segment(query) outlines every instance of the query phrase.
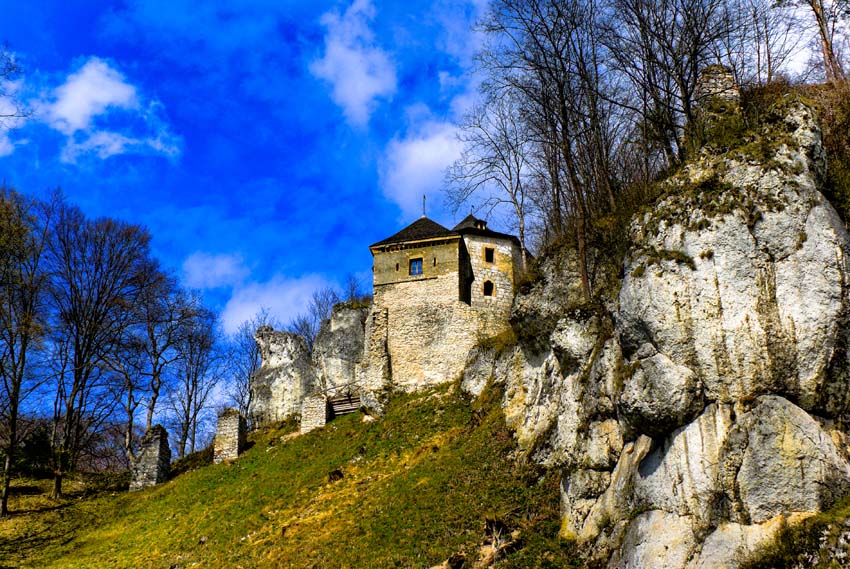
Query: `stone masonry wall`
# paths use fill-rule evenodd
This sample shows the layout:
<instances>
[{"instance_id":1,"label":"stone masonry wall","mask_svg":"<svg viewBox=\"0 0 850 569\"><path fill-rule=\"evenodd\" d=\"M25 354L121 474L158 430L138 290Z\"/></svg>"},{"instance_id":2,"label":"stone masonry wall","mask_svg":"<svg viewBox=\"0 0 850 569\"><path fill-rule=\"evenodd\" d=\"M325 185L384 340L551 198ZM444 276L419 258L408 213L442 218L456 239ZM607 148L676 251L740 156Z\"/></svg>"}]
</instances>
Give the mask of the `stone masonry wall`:
<instances>
[{"instance_id":1,"label":"stone masonry wall","mask_svg":"<svg viewBox=\"0 0 850 569\"><path fill-rule=\"evenodd\" d=\"M490 312L507 319L513 302L515 273L515 252L518 248L509 240L492 238L474 235L465 235L464 239L468 250L474 278L471 298L473 307L480 311ZM492 296L488 297L484 295L484 284L487 280L494 284L494 291ZM492 248L494 252L493 262L486 262L485 253L486 248Z\"/></svg>"},{"instance_id":2,"label":"stone masonry wall","mask_svg":"<svg viewBox=\"0 0 850 569\"><path fill-rule=\"evenodd\" d=\"M214 455L213 462L217 464L227 460L235 460L246 446L246 440L247 426L245 418L235 409L227 409L219 415L216 433L214 443Z\"/></svg>"},{"instance_id":3,"label":"stone masonry wall","mask_svg":"<svg viewBox=\"0 0 850 569\"><path fill-rule=\"evenodd\" d=\"M739 89L734 76L732 69L722 65L712 65L705 68L702 72L698 81L696 93L698 102L704 102L708 99L715 97L726 101L737 103L740 99Z\"/></svg>"},{"instance_id":4,"label":"stone masonry wall","mask_svg":"<svg viewBox=\"0 0 850 569\"><path fill-rule=\"evenodd\" d=\"M374 393L379 391L390 381L390 364L388 346L388 310L384 307L376 307L374 300L367 317L365 331L365 342L363 354L360 364L356 368L356 380L361 389Z\"/></svg>"},{"instance_id":5,"label":"stone masonry wall","mask_svg":"<svg viewBox=\"0 0 850 569\"><path fill-rule=\"evenodd\" d=\"M302 405L301 423L300 428L301 433L306 433L318 428L324 427L327 421L327 417L328 413L327 408L328 405L327 400L323 395L310 396L305 398Z\"/></svg>"},{"instance_id":6,"label":"stone masonry wall","mask_svg":"<svg viewBox=\"0 0 850 569\"><path fill-rule=\"evenodd\" d=\"M460 239L458 236L446 240L421 244L400 244L388 251L375 254L373 272L375 286L412 281L421 281L450 274L457 275ZM422 259L422 273L418 275L409 275L409 263L411 259ZM457 288L454 294L456 298L458 294Z\"/></svg>"},{"instance_id":7,"label":"stone masonry wall","mask_svg":"<svg viewBox=\"0 0 850 569\"><path fill-rule=\"evenodd\" d=\"M373 305L367 330L368 343L364 357L366 368L363 377L371 380L372 390L376 388L379 366L389 364L391 384L405 391L451 381L460 376L471 350L483 340L500 334L509 328L508 319L513 300L514 279L517 272L519 249L511 240L471 235L465 235L463 249L468 255L474 278L470 304L461 301L461 272L466 270L458 265L461 249L453 248L450 255L455 255L453 270L447 270L448 258L444 262L438 254L424 255L423 275L420 279L386 283L386 271L376 272ZM376 254L375 267L395 268L389 253ZM492 296L484 297L484 281L493 282L495 291ZM494 248L493 262L486 262L485 247ZM449 249L448 244L433 249Z\"/></svg>"},{"instance_id":8,"label":"stone masonry wall","mask_svg":"<svg viewBox=\"0 0 850 569\"><path fill-rule=\"evenodd\" d=\"M459 376L470 350L477 342L480 335L478 315L472 307L458 300L458 274L454 272L424 283L412 282L376 287L374 299L374 310L386 309L387 313L387 356L391 370L391 379L394 386L406 390L447 382Z\"/></svg>"},{"instance_id":9,"label":"stone masonry wall","mask_svg":"<svg viewBox=\"0 0 850 569\"><path fill-rule=\"evenodd\" d=\"M169 474L171 455L168 439L168 432L160 425L154 425L146 434L143 439L136 459L131 469L130 491L136 491L165 482Z\"/></svg>"}]
</instances>

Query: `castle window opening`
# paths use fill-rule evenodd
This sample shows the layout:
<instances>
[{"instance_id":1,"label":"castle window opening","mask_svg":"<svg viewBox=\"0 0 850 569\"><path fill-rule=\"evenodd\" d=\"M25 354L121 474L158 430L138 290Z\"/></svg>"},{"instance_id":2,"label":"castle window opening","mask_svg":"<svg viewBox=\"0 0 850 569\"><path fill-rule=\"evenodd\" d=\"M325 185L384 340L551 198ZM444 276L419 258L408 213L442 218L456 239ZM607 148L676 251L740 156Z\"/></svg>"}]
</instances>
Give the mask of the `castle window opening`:
<instances>
[{"instance_id":1,"label":"castle window opening","mask_svg":"<svg viewBox=\"0 0 850 569\"><path fill-rule=\"evenodd\" d=\"M409 269L409 273L411 276L418 275L422 275L423 261L422 257L415 259L410 259Z\"/></svg>"},{"instance_id":2,"label":"castle window opening","mask_svg":"<svg viewBox=\"0 0 850 569\"><path fill-rule=\"evenodd\" d=\"M396 271L399 271L399 263L396 263Z\"/></svg>"},{"instance_id":3,"label":"castle window opening","mask_svg":"<svg viewBox=\"0 0 850 569\"><path fill-rule=\"evenodd\" d=\"M494 262L494 248L487 247L484 251L485 262L492 263Z\"/></svg>"},{"instance_id":4,"label":"castle window opening","mask_svg":"<svg viewBox=\"0 0 850 569\"><path fill-rule=\"evenodd\" d=\"M437 263L436 258L435 256L433 259L433 266L436 266Z\"/></svg>"},{"instance_id":5,"label":"castle window opening","mask_svg":"<svg viewBox=\"0 0 850 569\"><path fill-rule=\"evenodd\" d=\"M492 297L494 294L494 286L493 282L488 280L484 282L483 287L483 293L485 297Z\"/></svg>"}]
</instances>

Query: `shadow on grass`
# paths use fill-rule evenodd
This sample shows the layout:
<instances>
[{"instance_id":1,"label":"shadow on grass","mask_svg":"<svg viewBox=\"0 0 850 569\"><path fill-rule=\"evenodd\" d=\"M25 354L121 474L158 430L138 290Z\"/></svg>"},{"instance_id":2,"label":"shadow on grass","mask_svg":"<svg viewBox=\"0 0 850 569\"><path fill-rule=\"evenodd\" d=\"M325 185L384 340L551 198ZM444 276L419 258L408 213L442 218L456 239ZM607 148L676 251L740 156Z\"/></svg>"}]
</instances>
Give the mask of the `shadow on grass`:
<instances>
[{"instance_id":1,"label":"shadow on grass","mask_svg":"<svg viewBox=\"0 0 850 569\"><path fill-rule=\"evenodd\" d=\"M45 523L37 529L31 527L22 535L0 541L0 558L7 560L19 560L24 561L30 556L30 552L39 551L48 546L66 545L72 541L82 523L80 519L76 523ZM11 512L9 518L22 517L29 514L63 510L69 507L71 503L67 503L41 508ZM0 565L0 569L3 569L7 565ZM16 567L12 565L8 567Z\"/></svg>"},{"instance_id":2,"label":"shadow on grass","mask_svg":"<svg viewBox=\"0 0 850 569\"><path fill-rule=\"evenodd\" d=\"M10 486L9 491L10 495L22 496L26 496L37 495L43 493L43 489L38 486L34 485L21 485L19 486Z\"/></svg>"}]
</instances>

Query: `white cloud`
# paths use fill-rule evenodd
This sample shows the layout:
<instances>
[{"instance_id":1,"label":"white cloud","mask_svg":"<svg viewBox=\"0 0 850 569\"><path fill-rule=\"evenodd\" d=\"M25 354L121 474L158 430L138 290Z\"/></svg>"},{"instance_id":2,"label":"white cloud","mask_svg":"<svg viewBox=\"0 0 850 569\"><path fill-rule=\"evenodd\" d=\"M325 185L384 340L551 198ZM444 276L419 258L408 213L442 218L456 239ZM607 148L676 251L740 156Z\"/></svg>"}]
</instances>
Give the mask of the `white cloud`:
<instances>
[{"instance_id":1,"label":"white cloud","mask_svg":"<svg viewBox=\"0 0 850 569\"><path fill-rule=\"evenodd\" d=\"M245 266L243 257L239 253L229 254L220 254L216 255L199 251L189 256L182 265L183 273L183 281L189 288L208 289L237 286L249 275L249 269Z\"/></svg>"},{"instance_id":2,"label":"white cloud","mask_svg":"<svg viewBox=\"0 0 850 569\"><path fill-rule=\"evenodd\" d=\"M10 138L9 131L13 129L19 128L25 123L25 117L17 116L24 110L16 106L15 100L19 97L22 85L21 81L6 81L0 81L0 92L6 96L0 97L0 157L9 155L13 153L17 145L25 143L27 141L14 141Z\"/></svg>"},{"instance_id":3,"label":"white cloud","mask_svg":"<svg viewBox=\"0 0 850 569\"><path fill-rule=\"evenodd\" d=\"M155 100L149 100L141 95L136 87L128 82L126 77L104 60L91 56L78 70L68 75L63 84L52 90L46 102L42 103L45 112L40 118L52 128L65 135L67 140L60 159L65 162L75 162L80 156L93 154L102 159L115 155L129 153L153 153L175 158L180 152L180 139L173 134L162 116L163 105ZM118 117L125 125L121 132L105 126L109 119Z\"/></svg>"},{"instance_id":4,"label":"white cloud","mask_svg":"<svg viewBox=\"0 0 850 569\"><path fill-rule=\"evenodd\" d=\"M124 77L104 61L92 56L76 73L70 74L63 85L54 90L55 101L48 109L48 119L52 127L67 135L71 135L76 131L89 129L93 118L107 112L110 108L129 109L137 109L139 104L136 88L126 82Z\"/></svg>"},{"instance_id":5,"label":"white cloud","mask_svg":"<svg viewBox=\"0 0 850 569\"><path fill-rule=\"evenodd\" d=\"M306 311L314 291L329 286L329 282L317 275L309 275L295 279L277 275L268 281L260 283L254 282L236 288L222 311L221 318L225 333L232 334L237 330L240 324L253 316L262 308L267 308L275 319L281 322L288 322L298 315Z\"/></svg>"},{"instance_id":6,"label":"white cloud","mask_svg":"<svg viewBox=\"0 0 850 569\"><path fill-rule=\"evenodd\" d=\"M369 22L376 14L370 0L355 0L342 15L335 11L324 14L321 20L327 30L324 56L310 65L310 70L313 75L330 83L333 87L331 97L343 110L348 122L355 126L363 126L367 124L379 98L389 98L395 93L397 82L395 68L387 53L374 45L374 36L369 27Z\"/></svg>"},{"instance_id":7,"label":"white cloud","mask_svg":"<svg viewBox=\"0 0 850 569\"><path fill-rule=\"evenodd\" d=\"M0 132L0 157L7 156L13 153L15 149L15 145L9 137L8 132Z\"/></svg>"},{"instance_id":8,"label":"white cloud","mask_svg":"<svg viewBox=\"0 0 850 569\"><path fill-rule=\"evenodd\" d=\"M387 147L381 170L381 184L384 195L401 208L406 217L412 217L421 211L421 199L423 194L435 197L442 191L445 169L460 156L461 144L457 138L457 128L454 124L429 120L421 124L413 133L401 138L397 137L390 141Z\"/></svg>"},{"instance_id":9,"label":"white cloud","mask_svg":"<svg viewBox=\"0 0 850 569\"><path fill-rule=\"evenodd\" d=\"M434 0L432 7L435 19L441 24L443 30L437 44L442 51L455 58L465 67L471 66L475 53L483 47L486 34L474 25L486 15L490 0L473 0L466 2L459 2L455 0Z\"/></svg>"}]
</instances>

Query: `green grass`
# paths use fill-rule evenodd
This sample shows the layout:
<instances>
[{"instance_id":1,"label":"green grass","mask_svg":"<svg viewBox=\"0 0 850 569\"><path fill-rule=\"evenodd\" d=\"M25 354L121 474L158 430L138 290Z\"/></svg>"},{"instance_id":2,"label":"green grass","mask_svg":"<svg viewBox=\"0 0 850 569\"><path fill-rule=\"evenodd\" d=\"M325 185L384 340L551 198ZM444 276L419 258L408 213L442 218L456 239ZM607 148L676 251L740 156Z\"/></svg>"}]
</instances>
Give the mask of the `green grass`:
<instances>
[{"instance_id":1,"label":"green grass","mask_svg":"<svg viewBox=\"0 0 850 569\"><path fill-rule=\"evenodd\" d=\"M575 563L571 544L558 540L559 498L557 477L511 459L515 443L505 426L496 393L470 404L446 388L422 394L400 396L392 401L383 420L364 424L357 413L337 419L322 430L282 442L286 429L272 430L253 436L253 447L234 463L196 468L157 488L135 493L103 493L93 498L71 498L61 502L50 502L33 484L12 503L19 513L0 523L0 567L431 567L460 552L475 561L478 546L485 538L485 520L495 519L520 532L520 547L498 563L500 567L568 567ZM343 479L331 481L330 472L342 470Z\"/></svg>"}]
</instances>

